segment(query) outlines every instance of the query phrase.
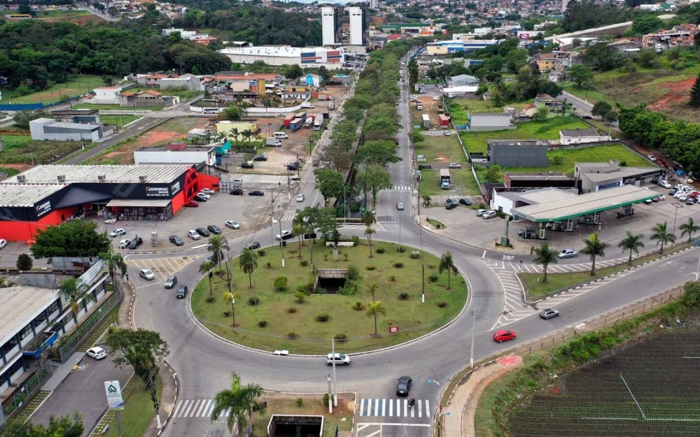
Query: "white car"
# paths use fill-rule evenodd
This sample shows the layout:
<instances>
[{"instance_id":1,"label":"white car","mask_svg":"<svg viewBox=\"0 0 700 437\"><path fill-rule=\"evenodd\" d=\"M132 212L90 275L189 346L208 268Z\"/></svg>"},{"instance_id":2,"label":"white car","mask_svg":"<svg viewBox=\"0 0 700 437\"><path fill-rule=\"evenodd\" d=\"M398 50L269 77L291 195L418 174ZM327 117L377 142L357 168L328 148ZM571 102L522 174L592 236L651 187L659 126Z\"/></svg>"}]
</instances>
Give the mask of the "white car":
<instances>
[{"instance_id":1,"label":"white car","mask_svg":"<svg viewBox=\"0 0 700 437\"><path fill-rule=\"evenodd\" d=\"M215 192L214 190L207 188L205 188L201 190L201 193L204 193L210 196L211 196L215 194Z\"/></svg>"},{"instance_id":2,"label":"white car","mask_svg":"<svg viewBox=\"0 0 700 437\"><path fill-rule=\"evenodd\" d=\"M0 239L0 249L4 248L7 244L7 240L3 239Z\"/></svg>"},{"instance_id":3,"label":"white car","mask_svg":"<svg viewBox=\"0 0 700 437\"><path fill-rule=\"evenodd\" d=\"M684 194L679 197L678 198L679 201L684 202L688 200L688 195L686 194Z\"/></svg>"},{"instance_id":4,"label":"white car","mask_svg":"<svg viewBox=\"0 0 700 437\"><path fill-rule=\"evenodd\" d=\"M449 168L461 168L461 164L457 163L450 163L449 166Z\"/></svg>"},{"instance_id":5,"label":"white car","mask_svg":"<svg viewBox=\"0 0 700 437\"><path fill-rule=\"evenodd\" d=\"M305 200L305 195L303 194L299 194L298 196L297 194L296 201L299 202L304 202Z\"/></svg>"},{"instance_id":6,"label":"white car","mask_svg":"<svg viewBox=\"0 0 700 437\"><path fill-rule=\"evenodd\" d=\"M497 217L498 213L495 211L488 211L484 213L483 213L481 217L484 219L489 219Z\"/></svg>"},{"instance_id":7,"label":"white car","mask_svg":"<svg viewBox=\"0 0 700 437\"><path fill-rule=\"evenodd\" d=\"M203 197L207 200L209 200L211 197L211 195L206 193L207 192L201 191L196 195L199 196Z\"/></svg>"},{"instance_id":8,"label":"white car","mask_svg":"<svg viewBox=\"0 0 700 437\"><path fill-rule=\"evenodd\" d=\"M90 357L96 360L100 360L106 358L107 355L105 350L99 346L95 346L87 350L86 354Z\"/></svg>"},{"instance_id":9,"label":"white car","mask_svg":"<svg viewBox=\"0 0 700 437\"><path fill-rule=\"evenodd\" d=\"M443 134L445 136L451 136L451 131L447 130L448 131L444 131Z\"/></svg>"},{"instance_id":10,"label":"white car","mask_svg":"<svg viewBox=\"0 0 700 437\"><path fill-rule=\"evenodd\" d=\"M668 181L664 180L663 180L659 182L659 184L660 186L666 189L670 189L671 187L670 183Z\"/></svg>"},{"instance_id":11,"label":"white car","mask_svg":"<svg viewBox=\"0 0 700 437\"><path fill-rule=\"evenodd\" d=\"M396 205L397 210L403 211L404 210L404 206L403 203L399 202Z\"/></svg>"},{"instance_id":12,"label":"white car","mask_svg":"<svg viewBox=\"0 0 700 437\"><path fill-rule=\"evenodd\" d=\"M293 234L291 230L283 230L281 233L281 234L276 235L276 239L279 241L288 239L293 237Z\"/></svg>"},{"instance_id":13,"label":"white car","mask_svg":"<svg viewBox=\"0 0 700 437\"><path fill-rule=\"evenodd\" d=\"M351 361L350 357L347 355L340 353L334 353L336 354L329 353L326 359L327 365L331 365L335 362L336 365L349 365Z\"/></svg>"},{"instance_id":14,"label":"white car","mask_svg":"<svg viewBox=\"0 0 700 437\"><path fill-rule=\"evenodd\" d=\"M302 103L301 107L305 109L312 109L316 107L312 104L308 102L303 102L305 103Z\"/></svg>"},{"instance_id":15,"label":"white car","mask_svg":"<svg viewBox=\"0 0 700 437\"><path fill-rule=\"evenodd\" d=\"M664 201L666 198L664 194L662 194L658 196L658 200L660 201Z\"/></svg>"},{"instance_id":16,"label":"white car","mask_svg":"<svg viewBox=\"0 0 700 437\"><path fill-rule=\"evenodd\" d=\"M139 272L139 276L144 279L149 280L149 281L155 279L153 272L148 269L141 269Z\"/></svg>"},{"instance_id":17,"label":"white car","mask_svg":"<svg viewBox=\"0 0 700 437\"><path fill-rule=\"evenodd\" d=\"M121 228L117 228L110 233L110 237L114 238L123 235L127 234L126 233L125 229Z\"/></svg>"},{"instance_id":18,"label":"white car","mask_svg":"<svg viewBox=\"0 0 700 437\"><path fill-rule=\"evenodd\" d=\"M225 222L225 226L228 227L232 229L240 229L240 224L233 220L228 220Z\"/></svg>"},{"instance_id":19,"label":"white car","mask_svg":"<svg viewBox=\"0 0 700 437\"><path fill-rule=\"evenodd\" d=\"M195 240L199 240L201 237L199 233L195 230L190 230L187 232L187 236L192 239Z\"/></svg>"},{"instance_id":20,"label":"white car","mask_svg":"<svg viewBox=\"0 0 700 437\"><path fill-rule=\"evenodd\" d=\"M653 155L649 154L648 156L647 154L647 158L651 161L654 162L658 159Z\"/></svg>"},{"instance_id":21,"label":"white car","mask_svg":"<svg viewBox=\"0 0 700 437\"><path fill-rule=\"evenodd\" d=\"M109 219L105 219L104 223L107 224L112 224L116 223L117 219L115 218L107 218Z\"/></svg>"},{"instance_id":22,"label":"white car","mask_svg":"<svg viewBox=\"0 0 700 437\"><path fill-rule=\"evenodd\" d=\"M119 244L119 248L122 249L124 249L128 247L131 240L129 239L122 239Z\"/></svg>"},{"instance_id":23,"label":"white car","mask_svg":"<svg viewBox=\"0 0 700 437\"><path fill-rule=\"evenodd\" d=\"M563 249L558 255L559 258L562 259L574 257L577 257L578 254L576 250L572 249Z\"/></svg>"},{"instance_id":24,"label":"white car","mask_svg":"<svg viewBox=\"0 0 700 437\"><path fill-rule=\"evenodd\" d=\"M478 209L476 214L478 218L479 217L480 217L484 214L490 211L488 210L482 209Z\"/></svg>"}]
</instances>

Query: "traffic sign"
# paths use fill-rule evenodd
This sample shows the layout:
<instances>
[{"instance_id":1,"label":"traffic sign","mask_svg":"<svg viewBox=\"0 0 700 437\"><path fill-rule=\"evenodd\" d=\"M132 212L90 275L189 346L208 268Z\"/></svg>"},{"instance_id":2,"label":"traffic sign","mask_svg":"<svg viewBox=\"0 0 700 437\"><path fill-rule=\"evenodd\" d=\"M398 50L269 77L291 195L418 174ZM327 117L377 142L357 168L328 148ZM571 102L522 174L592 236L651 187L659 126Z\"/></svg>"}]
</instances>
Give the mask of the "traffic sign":
<instances>
[{"instance_id":1,"label":"traffic sign","mask_svg":"<svg viewBox=\"0 0 700 437\"><path fill-rule=\"evenodd\" d=\"M104 383L108 404L109 409L116 410L124 410L124 405L120 384L118 380L112 381L105 381Z\"/></svg>"},{"instance_id":2,"label":"traffic sign","mask_svg":"<svg viewBox=\"0 0 700 437\"><path fill-rule=\"evenodd\" d=\"M399 327L397 326L390 326L389 329L389 333L398 333L399 331Z\"/></svg>"}]
</instances>

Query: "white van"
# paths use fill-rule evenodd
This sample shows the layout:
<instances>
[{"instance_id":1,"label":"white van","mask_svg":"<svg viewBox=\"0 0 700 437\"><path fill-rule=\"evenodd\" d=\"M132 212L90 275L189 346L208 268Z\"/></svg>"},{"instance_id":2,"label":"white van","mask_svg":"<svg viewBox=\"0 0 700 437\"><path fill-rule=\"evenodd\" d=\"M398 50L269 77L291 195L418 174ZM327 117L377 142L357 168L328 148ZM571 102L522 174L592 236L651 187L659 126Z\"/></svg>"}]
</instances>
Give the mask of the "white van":
<instances>
[{"instance_id":1,"label":"white van","mask_svg":"<svg viewBox=\"0 0 700 437\"><path fill-rule=\"evenodd\" d=\"M280 139L287 139L289 138L287 134L283 132L275 132L274 135L275 138Z\"/></svg>"}]
</instances>

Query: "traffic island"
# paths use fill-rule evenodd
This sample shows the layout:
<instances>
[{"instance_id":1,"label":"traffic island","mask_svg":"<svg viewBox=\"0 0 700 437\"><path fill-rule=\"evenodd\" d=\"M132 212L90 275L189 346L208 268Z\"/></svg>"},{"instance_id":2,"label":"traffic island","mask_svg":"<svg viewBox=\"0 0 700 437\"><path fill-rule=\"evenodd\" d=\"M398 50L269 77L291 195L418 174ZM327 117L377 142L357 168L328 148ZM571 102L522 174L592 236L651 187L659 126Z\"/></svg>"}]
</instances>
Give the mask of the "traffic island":
<instances>
[{"instance_id":1,"label":"traffic island","mask_svg":"<svg viewBox=\"0 0 700 437\"><path fill-rule=\"evenodd\" d=\"M284 250L285 267L282 267L282 248L276 247L257 250L256 266L250 275L244 272L239 257L231 261L233 302L229 293L226 266L214 268L210 288L208 277L201 280L194 289L191 302L193 313L202 325L217 335L244 346L267 351L285 350L293 354L326 354L330 352L331 339L335 338L337 351L355 353L379 349L410 341L445 326L457 316L467 302L467 286L462 276L439 271L440 259L434 255L411 249L399 251L399 245L383 242L372 242L371 257L369 243L364 240L355 240L355 247L339 247L336 252L318 240L314 245L307 240L302 247L297 241L289 240ZM206 302L211 293L215 302Z\"/></svg>"}]
</instances>

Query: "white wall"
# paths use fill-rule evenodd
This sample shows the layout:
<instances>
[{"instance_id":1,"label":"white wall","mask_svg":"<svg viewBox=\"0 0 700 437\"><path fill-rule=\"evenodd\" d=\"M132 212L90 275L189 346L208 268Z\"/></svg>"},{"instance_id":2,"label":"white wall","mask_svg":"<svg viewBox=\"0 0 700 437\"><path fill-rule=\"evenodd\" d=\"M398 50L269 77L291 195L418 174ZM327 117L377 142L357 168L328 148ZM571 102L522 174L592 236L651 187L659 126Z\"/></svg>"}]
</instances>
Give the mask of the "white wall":
<instances>
[{"instance_id":1,"label":"white wall","mask_svg":"<svg viewBox=\"0 0 700 437\"><path fill-rule=\"evenodd\" d=\"M334 12L334 8L330 7L322 7L322 42L324 46L329 45L335 44L335 30L334 19L335 21Z\"/></svg>"},{"instance_id":2,"label":"white wall","mask_svg":"<svg viewBox=\"0 0 700 437\"><path fill-rule=\"evenodd\" d=\"M134 152L135 165L148 164L196 164L204 162L208 165L214 165L215 161L214 153L210 154L204 151L151 151L143 150Z\"/></svg>"},{"instance_id":3,"label":"white wall","mask_svg":"<svg viewBox=\"0 0 700 437\"><path fill-rule=\"evenodd\" d=\"M350 45L362 45L363 41L362 40L362 9L358 7L348 7L348 12L350 16L349 24L350 32Z\"/></svg>"},{"instance_id":4,"label":"white wall","mask_svg":"<svg viewBox=\"0 0 700 437\"><path fill-rule=\"evenodd\" d=\"M496 193L492 198L490 206L492 210L499 210L500 207L504 213L511 215L511 209L515 207L515 201L512 200L500 195L500 193Z\"/></svg>"}]
</instances>

